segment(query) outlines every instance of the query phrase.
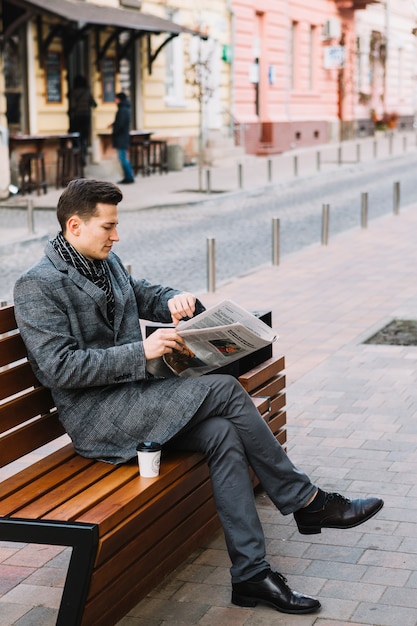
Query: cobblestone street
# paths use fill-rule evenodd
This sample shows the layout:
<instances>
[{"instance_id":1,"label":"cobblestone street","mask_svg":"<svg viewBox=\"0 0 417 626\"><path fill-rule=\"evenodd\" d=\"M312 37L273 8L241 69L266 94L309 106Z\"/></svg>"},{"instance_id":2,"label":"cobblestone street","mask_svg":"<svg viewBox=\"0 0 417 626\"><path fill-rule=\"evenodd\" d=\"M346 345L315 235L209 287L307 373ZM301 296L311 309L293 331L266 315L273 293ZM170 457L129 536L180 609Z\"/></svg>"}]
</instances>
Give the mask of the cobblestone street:
<instances>
[{"instance_id":1,"label":"cobblestone street","mask_svg":"<svg viewBox=\"0 0 417 626\"><path fill-rule=\"evenodd\" d=\"M132 268L133 275L145 277L154 282L168 284L195 292L202 292L207 286L206 242L208 237L216 239L216 275L217 285L272 262L272 218L280 218L280 252L283 256L320 241L323 203L330 203L330 237L338 232L360 226L361 192L367 192L369 199L369 220L392 210L393 183L400 180L402 206L412 203L417 195L417 181L415 174L417 163L417 151L413 150L404 155L400 153L390 159L385 153L380 160L369 160L359 163L349 163L340 168L333 164L323 167L321 173L314 172L310 163L305 176L294 177L283 165L285 181L265 186L260 177L251 181L252 187L246 190L225 194L214 194L208 198L200 194L200 201L193 203L181 202L158 207L153 203L168 178L158 176L151 179L138 178L136 186L148 194L149 208L142 206L136 210L134 198L126 208L122 203L119 218L120 241L115 248L116 253ZM11 301L13 284L19 275L42 255L46 238L55 236L58 227L54 211L55 201L49 209L34 209L36 239L8 246L7 235L8 229L26 229L26 210L20 209L0 208L1 237L0 242L0 301ZM196 172L188 171L184 176L194 177ZM42 196L35 202L42 203Z\"/></svg>"}]
</instances>

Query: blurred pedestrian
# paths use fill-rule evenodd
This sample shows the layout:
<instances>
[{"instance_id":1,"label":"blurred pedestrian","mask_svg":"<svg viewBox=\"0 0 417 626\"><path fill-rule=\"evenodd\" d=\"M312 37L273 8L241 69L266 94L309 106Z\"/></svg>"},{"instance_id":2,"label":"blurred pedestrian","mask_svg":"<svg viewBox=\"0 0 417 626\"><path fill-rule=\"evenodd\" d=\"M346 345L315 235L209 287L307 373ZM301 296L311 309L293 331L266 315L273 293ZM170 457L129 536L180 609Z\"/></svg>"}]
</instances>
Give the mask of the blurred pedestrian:
<instances>
[{"instance_id":1,"label":"blurred pedestrian","mask_svg":"<svg viewBox=\"0 0 417 626\"><path fill-rule=\"evenodd\" d=\"M118 184L129 184L134 182L134 177L131 165L127 154L130 142L130 134L131 112L130 104L125 93L120 92L115 95L115 101L118 107L114 122L110 126L112 129L112 139L113 147L117 149L118 158L123 171L123 179L118 182Z\"/></svg>"},{"instance_id":2,"label":"blurred pedestrian","mask_svg":"<svg viewBox=\"0 0 417 626\"><path fill-rule=\"evenodd\" d=\"M74 80L72 89L69 94L69 133L78 132L80 136L79 144L81 149L83 165L86 165L88 146L90 138L91 122L91 109L96 107L97 105L87 84L85 77L81 75L77 75Z\"/></svg>"}]
</instances>

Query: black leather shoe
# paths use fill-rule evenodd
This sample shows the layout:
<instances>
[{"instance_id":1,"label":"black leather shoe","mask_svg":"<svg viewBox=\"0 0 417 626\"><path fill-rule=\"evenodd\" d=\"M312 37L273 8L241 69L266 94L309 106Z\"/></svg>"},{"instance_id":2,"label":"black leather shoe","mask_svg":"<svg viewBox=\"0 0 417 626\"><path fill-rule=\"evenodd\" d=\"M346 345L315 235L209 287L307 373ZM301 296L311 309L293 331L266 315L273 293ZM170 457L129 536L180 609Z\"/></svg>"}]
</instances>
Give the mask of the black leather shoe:
<instances>
[{"instance_id":1,"label":"black leather shoe","mask_svg":"<svg viewBox=\"0 0 417 626\"><path fill-rule=\"evenodd\" d=\"M117 182L119 183L116 184L130 184L134 183L134 179L123 179Z\"/></svg>"},{"instance_id":2,"label":"black leather shoe","mask_svg":"<svg viewBox=\"0 0 417 626\"><path fill-rule=\"evenodd\" d=\"M325 493L324 505L317 511L312 511L307 507L294 512L294 516L298 529L301 534L313 534L320 533L322 528L352 528L363 523L375 515L383 506L384 501L375 497L363 499L357 499L351 500L337 493Z\"/></svg>"},{"instance_id":3,"label":"black leather shoe","mask_svg":"<svg viewBox=\"0 0 417 626\"><path fill-rule=\"evenodd\" d=\"M265 578L258 582L245 581L240 583L234 583L232 586L232 603L239 606L246 607L255 607L259 601L270 606L281 612L292 614L303 614L313 612L319 609L321 605L319 601L309 596L303 595L290 589L285 578L281 574L268 570Z\"/></svg>"}]
</instances>

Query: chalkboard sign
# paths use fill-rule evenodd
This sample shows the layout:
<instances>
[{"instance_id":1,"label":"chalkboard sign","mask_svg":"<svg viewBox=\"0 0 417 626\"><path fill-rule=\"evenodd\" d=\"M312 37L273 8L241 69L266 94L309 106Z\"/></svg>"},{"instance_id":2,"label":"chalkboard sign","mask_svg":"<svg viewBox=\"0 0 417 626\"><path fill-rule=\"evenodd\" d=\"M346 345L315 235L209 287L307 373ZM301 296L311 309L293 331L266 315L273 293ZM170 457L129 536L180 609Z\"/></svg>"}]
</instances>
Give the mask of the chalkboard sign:
<instances>
[{"instance_id":1,"label":"chalkboard sign","mask_svg":"<svg viewBox=\"0 0 417 626\"><path fill-rule=\"evenodd\" d=\"M59 103L62 102L62 63L61 54L56 52L47 52L45 63L46 79L46 98L47 102Z\"/></svg>"},{"instance_id":2,"label":"chalkboard sign","mask_svg":"<svg viewBox=\"0 0 417 626\"><path fill-rule=\"evenodd\" d=\"M103 102L114 102L115 98L115 62L114 58L104 58L102 61L102 74L103 96Z\"/></svg>"}]
</instances>

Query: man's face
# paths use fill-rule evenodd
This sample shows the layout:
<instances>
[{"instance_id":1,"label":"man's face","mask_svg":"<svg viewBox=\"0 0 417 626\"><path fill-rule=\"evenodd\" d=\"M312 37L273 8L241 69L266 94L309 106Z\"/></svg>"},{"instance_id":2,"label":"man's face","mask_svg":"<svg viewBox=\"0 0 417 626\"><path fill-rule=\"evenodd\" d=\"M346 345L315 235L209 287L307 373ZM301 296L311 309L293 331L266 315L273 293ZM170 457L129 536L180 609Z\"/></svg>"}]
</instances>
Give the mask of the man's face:
<instances>
[{"instance_id":1,"label":"man's face","mask_svg":"<svg viewBox=\"0 0 417 626\"><path fill-rule=\"evenodd\" d=\"M103 260L108 257L114 243L120 240L117 232L118 218L117 206L108 204L97 203L97 214L91 218L86 222L75 216L72 224L68 223L67 232L69 236L70 243L82 254L91 261L96 260Z\"/></svg>"}]
</instances>

